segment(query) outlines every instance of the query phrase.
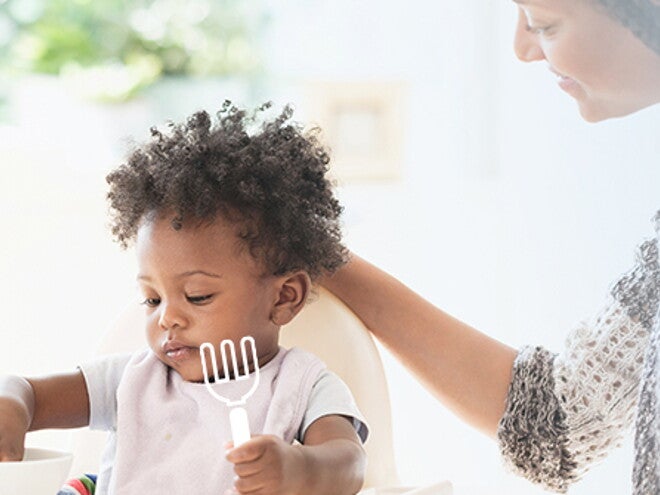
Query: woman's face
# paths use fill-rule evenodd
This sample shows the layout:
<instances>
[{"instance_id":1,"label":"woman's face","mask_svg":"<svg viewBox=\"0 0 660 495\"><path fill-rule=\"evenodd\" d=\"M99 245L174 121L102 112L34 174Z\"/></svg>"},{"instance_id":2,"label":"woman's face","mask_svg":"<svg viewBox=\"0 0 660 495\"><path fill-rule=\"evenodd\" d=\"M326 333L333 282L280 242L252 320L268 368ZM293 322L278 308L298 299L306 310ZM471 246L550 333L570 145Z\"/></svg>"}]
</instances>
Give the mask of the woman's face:
<instances>
[{"instance_id":1,"label":"woman's face","mask_svg":"<svg viewBox=\"0 0 660 495\"><path fill-rule=\"evenodd\" d=\"M656 103L660 102L660 56L638 39L627 29L599 9L593 0L513 0L518 4L519 15L514 44L516 54L523 62L546 60L549 68L558 78L558 85L577 101L581 115L586 120L592 122L626 115Z\"/></svg>"}]
</instances>

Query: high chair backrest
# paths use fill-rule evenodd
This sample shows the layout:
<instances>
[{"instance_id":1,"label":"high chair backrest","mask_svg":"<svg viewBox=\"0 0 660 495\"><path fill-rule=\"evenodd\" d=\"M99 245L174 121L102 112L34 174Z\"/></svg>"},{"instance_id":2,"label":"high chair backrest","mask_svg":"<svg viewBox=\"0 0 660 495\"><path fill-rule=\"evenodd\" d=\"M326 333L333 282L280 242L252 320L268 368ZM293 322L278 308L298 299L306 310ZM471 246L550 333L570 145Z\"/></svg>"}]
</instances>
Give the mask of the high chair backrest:
<instances>
[{"instance_id":1,"label":"high chair backrest","mask_svg":"<svg viewBox=\"0 0 660 495\"><path fill-rule=\"evenodd\" d=\"M321 289L302 312L288 325L282 329L280 341L283 347L299 347L315 354L325 362L329 369L341 377L351 390L360 409L370 426L370 435L365 445L368 462L364 488L397 485L398 481L395 465L392 438L390 402L385 376L380 356L370 334L356 316L340 301L327 291ZM144 324L144 309L136 305L130 305L119 318L103 340L99 349L99 355L138 350L145 347ZM96 472L105 439L105 433L80 430L75 433L74 446L74 460L71 472L73 476L86 472Z\"/></svg>"}]
</instances>

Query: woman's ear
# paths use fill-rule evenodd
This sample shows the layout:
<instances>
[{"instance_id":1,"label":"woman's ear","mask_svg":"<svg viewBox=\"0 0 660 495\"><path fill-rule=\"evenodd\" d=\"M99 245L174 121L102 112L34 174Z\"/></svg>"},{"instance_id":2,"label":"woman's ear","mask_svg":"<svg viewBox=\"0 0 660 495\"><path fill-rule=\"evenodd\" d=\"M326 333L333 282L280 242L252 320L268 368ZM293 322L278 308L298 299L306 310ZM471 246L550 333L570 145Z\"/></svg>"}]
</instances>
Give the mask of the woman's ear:
<instances>
[{"instance_id":1,"label":"woman's ear","mask_svg":"<svg viewBox=\"0 0 660 495\"><path fill-rule=\"evenodd\" d=\"M308 274L302 270L285 276L280 279L278 286L278 296L271 312L271 321L275 324L279 326L287 324L298 314L305 304L311 288L311 280Z\"/></svg>"}]
</instances>

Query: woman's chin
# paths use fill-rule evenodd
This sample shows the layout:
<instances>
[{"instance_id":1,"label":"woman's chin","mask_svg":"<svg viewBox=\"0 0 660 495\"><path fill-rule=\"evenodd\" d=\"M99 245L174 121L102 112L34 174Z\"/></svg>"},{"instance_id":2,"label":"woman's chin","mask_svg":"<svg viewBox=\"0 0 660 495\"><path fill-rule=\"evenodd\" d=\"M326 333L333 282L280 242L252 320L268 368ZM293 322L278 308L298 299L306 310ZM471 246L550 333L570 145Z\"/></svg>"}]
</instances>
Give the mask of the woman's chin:
<instances>
[{"instance_id":1,"label":"woman's chin","mask_svg":"<svg viewBox=\"0 0 660 495\"><path fill-rule=\"evenodd\" d=\"M583 111L581 107L580 108L580 114L583 120L589 123L595 123L600 122L604 120L606 120L612 117L601 116L597 114L592 113L594 112Z\"/></svg>"},{"instance_id":2,"label":"woman's chin","mask_svg":"<svg viewBox=\"0 0 660 495\"><path fill-rule=\"evenodd\" d=\"M652 105L652 103L648 104L642 103L637 104L619 105L615 106L593 101L582 101L578 100L579 112L584 121L591 123L595 123L610 119L619 118L624 117L637 112Z\"/></svg>"}]
</instances>

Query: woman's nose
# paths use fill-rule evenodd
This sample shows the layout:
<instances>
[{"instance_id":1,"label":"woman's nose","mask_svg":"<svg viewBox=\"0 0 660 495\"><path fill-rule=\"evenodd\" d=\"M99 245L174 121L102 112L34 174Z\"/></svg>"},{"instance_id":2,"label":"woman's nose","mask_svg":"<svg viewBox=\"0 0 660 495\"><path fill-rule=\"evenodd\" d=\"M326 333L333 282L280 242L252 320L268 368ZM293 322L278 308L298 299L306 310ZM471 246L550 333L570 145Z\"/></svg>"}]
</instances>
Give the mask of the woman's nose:
<instances>
[{"instance_id":1,"label":"woman's nose","mask_svg":"<svg viewBox=\"0 0 660 495\"><path fill-rule=\"evenodd\" d=\"M521 61L528 62L538 61L545 59L544 53L539 43L537 34L529 31L526 15L520 6L518 9L518 20L514 40L514 50L516 55Z\"/></svg>"},{"instance_id":2,"label":"woman's nose","mask_svg":"<svg viewBox=\"0 0 660 495\"><path fill-rule=\"evenodd\" d=\"M163 330L168 330L176 328L186 328L186 320L185 315L172 304L161 303L160 308L160 313L158 321L159 327Z\"/></svg>"}]
</instances>

